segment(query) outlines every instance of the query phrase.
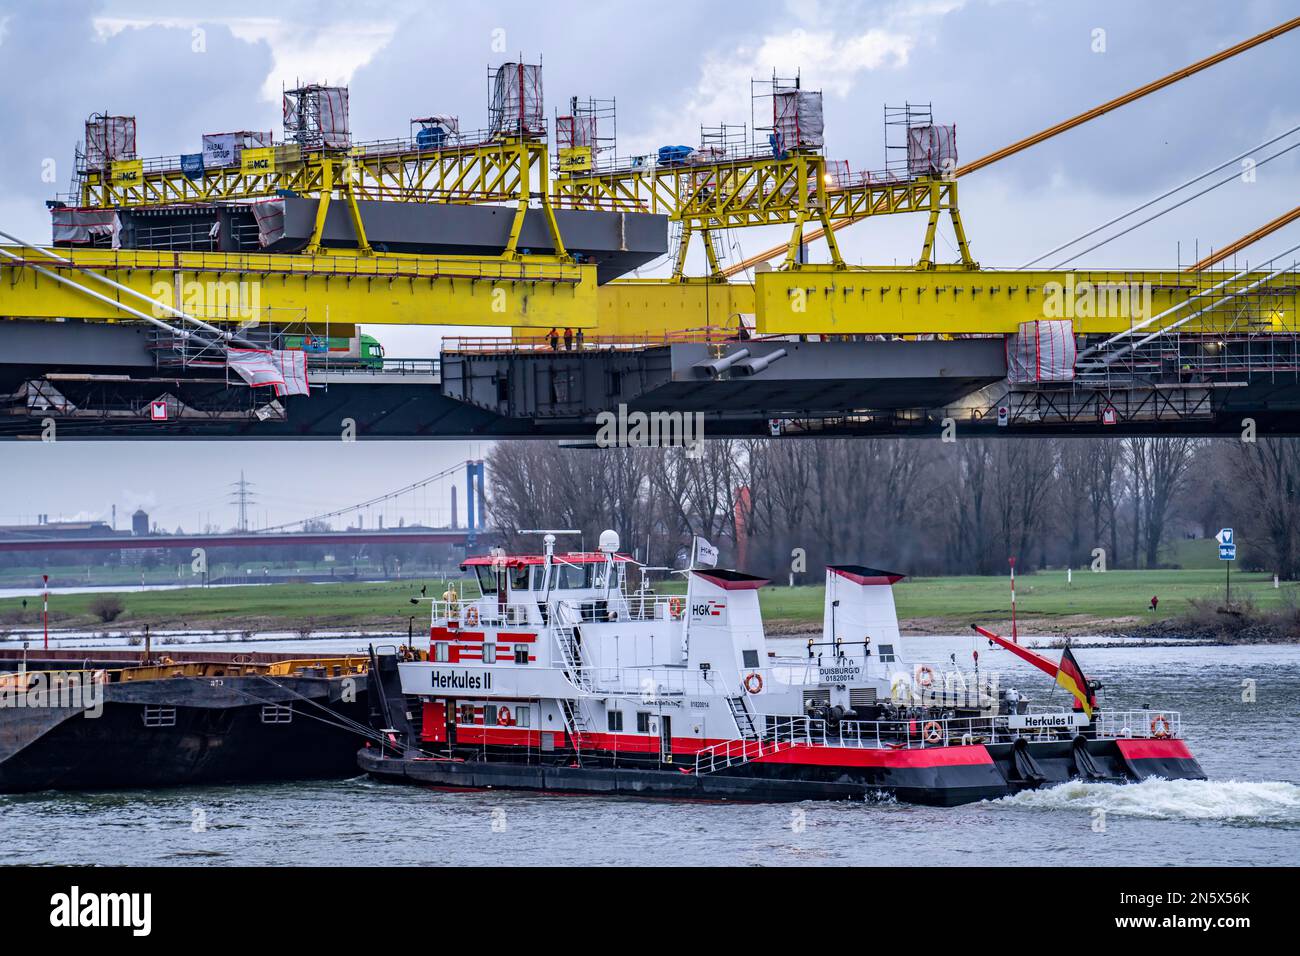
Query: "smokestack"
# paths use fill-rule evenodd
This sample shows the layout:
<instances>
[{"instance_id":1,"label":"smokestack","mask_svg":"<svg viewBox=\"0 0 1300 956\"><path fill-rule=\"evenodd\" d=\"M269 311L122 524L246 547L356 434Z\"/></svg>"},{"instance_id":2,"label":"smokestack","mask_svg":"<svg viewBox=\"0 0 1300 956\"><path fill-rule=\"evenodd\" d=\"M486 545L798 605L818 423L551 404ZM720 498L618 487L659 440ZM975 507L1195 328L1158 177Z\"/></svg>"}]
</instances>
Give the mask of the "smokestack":
<instances>
[{"instance_id":1,"label":"smokestack","mask_svg":"<svg viewBox=\"0 0 1300 956\"><path fill-rule=\"evenodd\" d=\"M467 509L467 520L466 524L467 530L472 531L476 530L476 502L475 485L476 463L472 461L466 461Z\"/></svg>"}]
</instances>

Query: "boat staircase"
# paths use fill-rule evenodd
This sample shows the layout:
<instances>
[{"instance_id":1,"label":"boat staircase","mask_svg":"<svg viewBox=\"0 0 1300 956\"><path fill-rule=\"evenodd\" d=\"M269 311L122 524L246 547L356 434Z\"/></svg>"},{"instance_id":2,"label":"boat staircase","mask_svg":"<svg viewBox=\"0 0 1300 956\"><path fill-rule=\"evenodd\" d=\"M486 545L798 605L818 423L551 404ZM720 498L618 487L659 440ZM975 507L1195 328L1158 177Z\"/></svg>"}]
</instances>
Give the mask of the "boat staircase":
<instances>
[{"instance_id":1,"label":"boat staircase","mask_svg":"<svg viewBox=\"0 0 1300 956\"><path fill-rule=\"evenodd\" d=\"M566 676L580 691L589 692L593 689L591 678L582 662L580 640L577 626L570 618L571 610L561 603L553 617L551 627ZM581 752L583 743L590 730L590 725L579 700L560 699L560 707L566 730L573 745L578 763L582 762Z\"/></svg>"},{"instance_id":2,"label":"boat staircase","mask_svg":"<svg viewBox=\"0 0 1300 956\"><path fill-rule=\"evenodd\" d=\"M804 742L804 738L794 733L786 734L779 733L770 738L760 733L745 696L741 695L726 698L736 724L738 736L703 749L696 753L695 774L705 774L746 764L756 759L791 749L795 744Z\"/></svg>"}]
</instances>

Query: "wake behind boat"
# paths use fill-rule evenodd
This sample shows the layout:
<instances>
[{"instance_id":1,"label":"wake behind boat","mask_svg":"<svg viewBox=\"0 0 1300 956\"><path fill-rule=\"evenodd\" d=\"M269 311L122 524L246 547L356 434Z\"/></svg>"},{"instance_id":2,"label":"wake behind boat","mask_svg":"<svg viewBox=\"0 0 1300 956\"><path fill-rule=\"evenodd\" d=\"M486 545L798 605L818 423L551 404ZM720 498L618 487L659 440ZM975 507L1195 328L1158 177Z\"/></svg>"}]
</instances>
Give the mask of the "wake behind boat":
<instances>
[{"instance_id":1,"label":"wake behind boat","mask_svg":"<svg viewBox=\"0 0 1300 956\"><path fill-rule=\"evenodd\" d=\"M757 593L767 580L737 571L707 568L689 570L685 596L656 593L646 569L618 551L617 534L606 531L596 552L556 553L554 535L546 535L543 554L475 556L464 563L480 593L470 599L451 589L433 604L429 649L377 656L372 664L372 719L389 744L360 751L360 767L377 778L448 788L495 788L712 800L781 801L886 797L949 806L1069 781L1122 782L1152 778L1205 779L1181 736L1180 716L1174 711L1106 711L1068 648L1057 663L979 627L992 648L1008 650L1049 674L1074 696L1074 709L1036 707L999 683L997 671L961 673L952 659L946 665L905 659L891 588L903 575L857 565L827 566L822 638L809 641L806 656L784 657L768 646Z\"/></svg>"}]
</instances>

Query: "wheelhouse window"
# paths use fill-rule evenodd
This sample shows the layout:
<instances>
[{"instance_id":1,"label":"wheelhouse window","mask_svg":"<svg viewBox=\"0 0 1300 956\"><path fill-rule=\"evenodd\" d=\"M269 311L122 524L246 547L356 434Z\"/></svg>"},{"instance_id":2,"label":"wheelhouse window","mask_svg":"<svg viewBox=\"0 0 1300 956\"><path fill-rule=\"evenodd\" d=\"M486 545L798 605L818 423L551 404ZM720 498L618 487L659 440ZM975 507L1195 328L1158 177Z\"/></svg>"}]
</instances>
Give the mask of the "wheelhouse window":
<instances>
[{"instance_id":1,"label":"wheelhouse window","mask_svg":"<svg viewBox=\"0 0 1300 956\"><path fill-rule=\"evenodd\" d=\"M514 647L514 664L528 664L529 660L529 649L527 644L516 644Z\"/></svg>"},{"instance_id":2,"label":"wheelhouse window","mask_svg":"<svg viewBox=\"0 0 1300 956\"><path fill-rule=\"evenodd\" d=\"M513 568L510 573L510 586L513 591L525 591L529 590L530 567L525 565Z\"/></svg>"},{"instance_id":3,"label":"wheelhouse window","mask_svg":"<svg viewBox=\"0 0 1300 956\"><path fill-rule=\"evenodd\" d=\"M495 571L491 566L479 565L475 567L481 591L485 595L497 593L497 584Z\"/></svg>"},{"instance_id":4,"label":"wheelhouse window","mask_svg":"<svg viewBox=\"0 0 1300 956\"><path fill-rule=\"evenodd\" d=\"M434 653L434 662L449 662L449 644L446 642L436 642L433 649Z\"/></svg>"},{"instance_id":5,"label":"wheelhouse window","mask_svg":"<svg viewBox=\"0 0 1300 956\"><path fill-rule=\"evenodd\" d=\"M623 719L623 712L611 710L607 712L607 719L608 731L612 733L618 733L623 731L624 724Z\"/></svg>"},{"instance_id":6,"label":"wheelhouse window","mask_svg":"<svg viewBox=\"0 0 1300 956\"><path fill-rule=\"evenodd\" d=\"M574 565L557 563L553 572L556 579L555 589L577 589L593 587L596 565L592 564Z\"/></svg>"}]
</instances>

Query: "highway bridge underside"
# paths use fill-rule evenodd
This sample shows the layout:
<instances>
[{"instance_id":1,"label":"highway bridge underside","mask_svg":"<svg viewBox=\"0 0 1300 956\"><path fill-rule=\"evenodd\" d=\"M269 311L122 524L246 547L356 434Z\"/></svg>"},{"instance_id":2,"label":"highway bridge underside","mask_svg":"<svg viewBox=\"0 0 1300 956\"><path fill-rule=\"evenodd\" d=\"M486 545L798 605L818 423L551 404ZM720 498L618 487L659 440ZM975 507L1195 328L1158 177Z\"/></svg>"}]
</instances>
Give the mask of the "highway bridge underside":
<instances>
[{"instance_id":1,"label":"highway bridge underside","mask_svg":"<svg viewBox=\"0 0 1300 956\"><path fill-rule=\"evenodd\" d=\"M1292 370L1191 383L1126 383L1113 381L1008 388L1003 340L991 337L949 341L884 341L683 343L635 349L481 351L444 354L440 371L394 367L312 370L313 394L276 399L268 388L250 388L223 368L159 368L150 349L148 331L132 325L0 321L0 436L13 438L104 439L436 439L509 437L590 440L597 436L602 412L701 413L706 437L874 435L938 436L950 417L960 433L999 436L1042 434L1239 434L1250 417L1260 435L1300 435L1300 377ZM152 417L159 402L166 406L165 421Z\"/></svg>"}]
</instances>

